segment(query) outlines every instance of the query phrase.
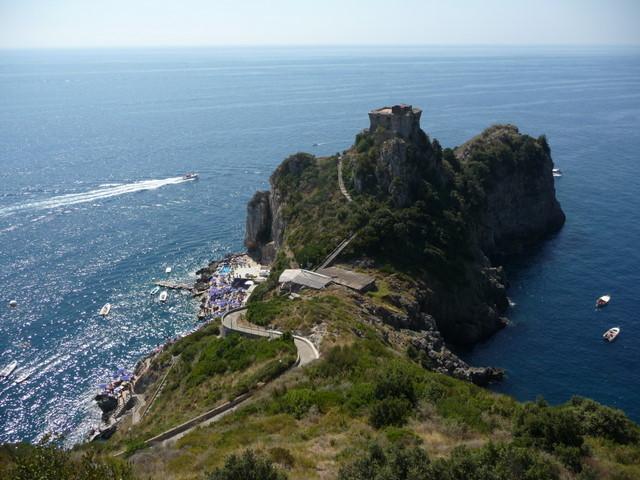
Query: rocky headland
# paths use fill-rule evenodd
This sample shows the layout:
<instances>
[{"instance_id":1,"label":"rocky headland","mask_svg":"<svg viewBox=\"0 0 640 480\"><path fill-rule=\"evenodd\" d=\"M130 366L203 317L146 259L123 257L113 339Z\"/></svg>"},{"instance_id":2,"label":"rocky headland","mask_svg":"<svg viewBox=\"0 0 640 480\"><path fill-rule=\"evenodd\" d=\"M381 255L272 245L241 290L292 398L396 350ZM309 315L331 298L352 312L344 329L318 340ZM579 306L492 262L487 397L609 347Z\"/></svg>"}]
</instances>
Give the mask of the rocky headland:
<instances>
[{"instance_id":1,"label":"rocky headland","mask_svg":"<svg viewBox=\"0 0 640 480\"><path fill-rule=\"evenodd\" d=\"M334 157L320 158L301 153L288 157L270 176L270 191L258 191L248 204L245 243L250 254L259 261L277 264L274 274L289 266L309 268L317 265L338 244L353 233L357 236L338 260L353 267L364 266L373 271L394 271L403 280L398 288L411 292L411 303L394 302L392 315L382 307L367 310L371 318L415 333L410 342L415 350L422 352L423 364L430 368L482 384L502 376L501 370L489 368L478 370L465 364L447 348L447 344L469 346L490 336L506 324L508 282L500 261L504 256L518 253L561 228L566 218L555 196L552 155L545 137L534 138L522 133L513 125L495 125L458 147L445 149L420 128L421 109L397 104L369 112L370 127L357 135L355 145ZM343 162L344 183L354 199L348 204L338 190L336 167L338 160Z\"/></svg>"}]
</instances>

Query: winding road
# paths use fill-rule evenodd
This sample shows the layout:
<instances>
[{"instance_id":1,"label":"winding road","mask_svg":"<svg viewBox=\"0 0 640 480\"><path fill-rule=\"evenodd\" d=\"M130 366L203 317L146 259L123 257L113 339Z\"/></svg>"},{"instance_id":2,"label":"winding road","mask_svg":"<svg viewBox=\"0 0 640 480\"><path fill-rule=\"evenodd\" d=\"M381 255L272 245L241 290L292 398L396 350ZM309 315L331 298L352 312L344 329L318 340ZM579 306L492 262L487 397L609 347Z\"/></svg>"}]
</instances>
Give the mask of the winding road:
<instances>
[{"instance_id":1,"label":"winding road","mask_svg":"<svg viewBox=\"0 0 640 480\"><path fill-rule=\"evenodd\" d=\"M247 335L262 337L275 338L282 335L282 332L275 330L270 330L251 325L245 322L239 322L247 308L243 308L237 310L231 311L225 314L222 319L222 325L224 329ZM319 353L311 341L301 336L294 335L294 341L298 354L298 366L303 366L314 360L319 358Z\"/></svg>"},{"instance_id":2,"label":"winding road","mask_svg":"<svg viewBox=\"0 0 640 480\"><path fill-rule=\"evenodd\" d=\"M234 411L252 398L255 390L241 395L230 401L193 418L154 437L143 442L148 446L161 444L166 445L173 443L197 427L205 426L218 420ZM284 334L279 331L262 328L240 321L247 308L232 310L223 315L222 320L223 332L236 332L244 335L269 338L276 338ZM303 366L319 358L319 352L310 340L300 336L294 335L294 342L298 353L298 357L294 368Z\"/></svg>"}]
</instances>

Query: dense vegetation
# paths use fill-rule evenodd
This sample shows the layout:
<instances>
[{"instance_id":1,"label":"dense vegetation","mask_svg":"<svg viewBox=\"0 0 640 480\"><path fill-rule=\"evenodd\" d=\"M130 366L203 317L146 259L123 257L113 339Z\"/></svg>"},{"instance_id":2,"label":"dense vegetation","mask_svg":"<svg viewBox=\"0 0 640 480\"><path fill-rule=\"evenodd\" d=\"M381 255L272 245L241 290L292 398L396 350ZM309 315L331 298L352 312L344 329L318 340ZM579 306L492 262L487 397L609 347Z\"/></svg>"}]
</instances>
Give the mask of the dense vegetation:
<instances>
[{"instance_id":1,"label":"dense vegetation","mask_svg":"<svg viewBox=\"0 0 640 480\"><path fill-rule=\"evenodd\" d=\"M16 480L133 480L134 476L131 466L120 460L109 458L101 458L92 452L87 452L82 455L76 455L62 448L58 442L46 440L36 445L32 445L24 443L0 446L0 478Z\"/></svg>"}]
</instances>

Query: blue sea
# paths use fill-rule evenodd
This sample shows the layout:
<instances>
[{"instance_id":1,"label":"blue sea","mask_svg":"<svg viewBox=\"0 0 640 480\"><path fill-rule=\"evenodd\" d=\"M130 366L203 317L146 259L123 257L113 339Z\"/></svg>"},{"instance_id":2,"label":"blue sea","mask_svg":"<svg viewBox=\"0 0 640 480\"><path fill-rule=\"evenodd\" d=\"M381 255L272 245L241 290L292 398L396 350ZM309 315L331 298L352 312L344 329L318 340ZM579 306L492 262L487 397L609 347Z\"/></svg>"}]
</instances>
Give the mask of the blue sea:
<instances>
[{"instance_id":1,"label":"blue sea","mask_svg":"<svg viewBox=\"0 0 640 480\"><path fill-rule=\"evenodd\" d=\"M35 440L46 432L66 435L69 442L77 441L100 416L91 399L98 385L120 367L128 368L165 339L195 327L196 305L186 296L171 291L168 303L160 304L150 293L154 279L166 279L165 267L172 266L171 280L190 280L205 262L242 248L246 203L256 189L266 189L269 174L287 155L301 150L325 156L350 146L357 131L368 126L367 111L381 105L403 102L423 107L422 127L445 146L456 146L493 123L513 123L534 136L547 134L556 165L565 173L555 181L558 196L568 218L561 233L506 265L511 287L510 326L464 355L472 363L506 367L509 377L495 389L528 401L540 395L557 404L577 393L623 409L638 422L640 417L640 51L621 48L343 48L274 48L0 51L0 368L15 359L19 365L12 378L0 382L0 441ZM616 343L604 344L601 334L614 325L623 329ZM612 303L600 311L593 310L596 296L611 293ZM180 176L189 170L201 173L199 181L183 181ZM114 306L107 319L97 315L106 301ZM33 374L24 384L13 383L25 371ZM19 303L14 310L7 305L12 298Z\"/></svg>"}]
</instances>

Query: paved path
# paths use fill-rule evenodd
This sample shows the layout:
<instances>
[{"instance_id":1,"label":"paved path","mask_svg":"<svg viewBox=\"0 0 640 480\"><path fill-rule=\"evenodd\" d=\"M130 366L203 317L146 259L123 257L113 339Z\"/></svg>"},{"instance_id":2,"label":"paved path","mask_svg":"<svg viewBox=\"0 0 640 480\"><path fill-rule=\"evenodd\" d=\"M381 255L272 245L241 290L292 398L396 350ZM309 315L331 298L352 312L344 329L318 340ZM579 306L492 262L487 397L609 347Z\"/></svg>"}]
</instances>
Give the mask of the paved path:
<instances>
[{"instance_id":1,"label":"paved path","mask_svg":"<svg viewBox=\"0 0 640 480\"><path fill-rule=\"evenodd\" d=\"M174 443L179 439L194 429L217 421L235 410L250 400L255 392L248 392L227 403L199 415L144 442L149 446L160 444L164 446ZM241 320L246 308L229 311L222 319L222 324L224 329L247 335L269 338L276 338L284 334L275 330L270 330L255 326ZM311 341L303 337L294 335L294 342L298 352L297 367L303 366L319 358L319 353ZM125 452L120 452L115 455L120 455Z\"/></svg>"},{"instance_id":2,"label":"paved path","mask_svg":"<svg viewBox=\"0 0 640 480\"><path fill-rule=\"evenodd\" d=\"M222 324L225 329L249 335L262 337L275 338L281 336L282 332L266 329L240 321L246 309L245 308L230 312L224 315L222 319ZM312 342L305 338L300 336L294 335L294 342L298 351L299 361L298 365L303 366L312 361L319 358L319 354Z\"/></svg>"},{"instance_id":3,"label":"paved path","mask_svg":"<svg viewBox=\"0 0 640 480\"><path fill-rule=\"evenodd\" d=\"M345 197L348 201L348 202L352 202L353 201L345 186L343 179L342 170L342 164L343 156L341 153L338 157L338 178L339 186L340 190Z\"/></svg>"}]
</instances>

